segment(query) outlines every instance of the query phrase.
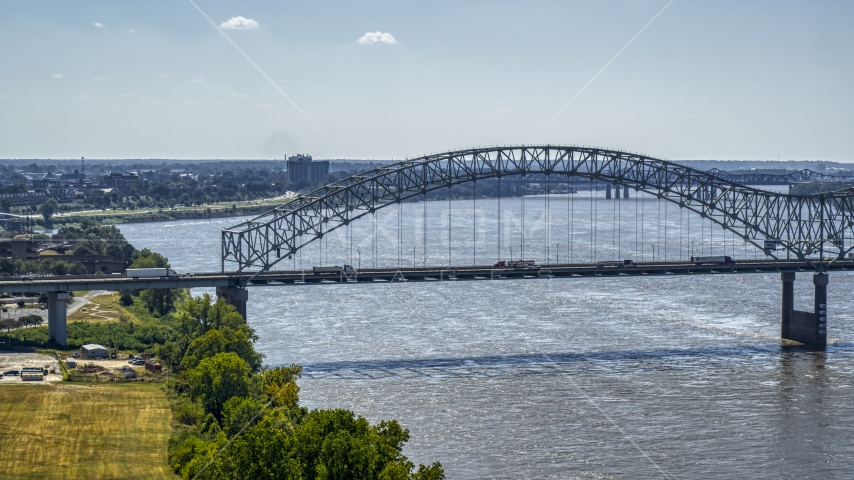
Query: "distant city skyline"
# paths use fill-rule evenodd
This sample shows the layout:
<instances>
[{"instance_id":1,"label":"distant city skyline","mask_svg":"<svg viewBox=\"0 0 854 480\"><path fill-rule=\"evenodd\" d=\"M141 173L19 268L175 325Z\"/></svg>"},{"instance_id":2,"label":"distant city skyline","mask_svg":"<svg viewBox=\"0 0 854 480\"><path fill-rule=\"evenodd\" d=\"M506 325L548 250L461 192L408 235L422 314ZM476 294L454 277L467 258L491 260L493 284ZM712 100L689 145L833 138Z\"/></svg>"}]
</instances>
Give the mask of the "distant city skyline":
<instances>
[{"instance_id":1,"label":"distant city skyline","mask_svg":"<svg viewBox=\"0 0 854 480\"><path fill-rule=\"evenodd\" d=\"M97 1L74 5L56 1L6 4L0 22L0 158L45 159L277 159L303 152L320 159L396 159L483 145L540 144L577 144L637 152L664 159L818 160L851 162L854 92L850 87L854 64L853 4L845 2L696 2L688 0L489 2L332 2L235 4L221 1L190 0L139 4Z\"/></svg>"}]
</instances>

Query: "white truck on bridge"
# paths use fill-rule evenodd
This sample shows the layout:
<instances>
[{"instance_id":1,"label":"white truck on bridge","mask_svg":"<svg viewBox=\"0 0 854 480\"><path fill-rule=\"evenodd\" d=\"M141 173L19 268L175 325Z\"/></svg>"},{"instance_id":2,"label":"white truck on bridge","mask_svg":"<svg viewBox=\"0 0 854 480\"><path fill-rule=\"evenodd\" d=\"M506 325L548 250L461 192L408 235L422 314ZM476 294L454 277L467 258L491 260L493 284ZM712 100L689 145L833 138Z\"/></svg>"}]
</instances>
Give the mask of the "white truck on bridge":
<instances>
[{"instance_id":1,"label":"white truck on bridge","mask_svg":"<svg viewBox=\"0 0 854 480\"><path fill-rule=\"evenodd\" d=\"M179 275L174 270L167 268L142 268L130 269L130 268L126 270L126 277L131 278L149 278L172 277L178 277Z\"/></svg>"}]
</instances>

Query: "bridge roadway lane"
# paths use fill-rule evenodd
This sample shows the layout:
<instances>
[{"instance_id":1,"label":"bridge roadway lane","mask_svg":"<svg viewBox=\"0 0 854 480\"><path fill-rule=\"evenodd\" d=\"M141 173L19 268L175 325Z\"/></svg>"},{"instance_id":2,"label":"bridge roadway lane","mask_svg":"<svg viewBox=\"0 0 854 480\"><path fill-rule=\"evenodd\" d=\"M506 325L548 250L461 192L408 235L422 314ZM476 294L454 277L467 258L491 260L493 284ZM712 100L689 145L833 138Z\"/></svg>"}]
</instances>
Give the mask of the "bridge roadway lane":
<instances>
[{"instance_id":1,"label":"bridge roadway lane","mask_svg":"<svg viewBox=\"0 0 854 480\"><path fill-rule=\"evenodd\" d=\"M400 268L362 269L353 274L333 273L315 273L311 270L265 272L255 277L248 285L303 285L365 283L386 283L400 281L428 281L496 280L530 278L638 276L796 272L810 273L815 271L808 263L798 261L747 260L725 265L696 265L689 262L666 262L642 263L627 267L599 267L595 264L576 264L544 265L531 268L515 268L483 266L412 268ZM242 276L232 273L199 273L181 275L177 277L132 278L116 275L94 276L36 277L31 280L23 280L18 277L0 277L0 292L40 292L84 290L109 290L165 288L236 287L246 284L251 274ZM854 271L854 260L836 260L825 267L827 271Z\"/></svg>"}]
</instances>

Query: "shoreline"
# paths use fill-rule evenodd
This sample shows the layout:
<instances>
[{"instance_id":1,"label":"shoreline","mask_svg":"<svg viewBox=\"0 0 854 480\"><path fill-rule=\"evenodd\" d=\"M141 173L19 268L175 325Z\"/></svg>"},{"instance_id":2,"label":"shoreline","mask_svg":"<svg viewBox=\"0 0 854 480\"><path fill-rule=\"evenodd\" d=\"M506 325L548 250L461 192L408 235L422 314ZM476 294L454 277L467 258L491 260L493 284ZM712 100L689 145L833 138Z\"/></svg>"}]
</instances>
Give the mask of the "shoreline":
<instances>
[{"instance_id":1,"label":"shoreline","mask_svg":"<svg viewBox=\"0 0 854 480\"><path fill-rule=\"evenodd\" d=\"M112 214L106 210L103 214L87 215L69 215L58 218L54 217L52 228L56 229L67 225L78 224L84 219L90 219L105 225L111 225L135 223L149 223L182 220L193 220L236 217L258 215L274 209L278 205L259 205L257 206L247 206L230 209L213 210L208 214L206 207L190 210L171 211L167 210L149 211L127 214Z\"/></svg>"}]
</instances>

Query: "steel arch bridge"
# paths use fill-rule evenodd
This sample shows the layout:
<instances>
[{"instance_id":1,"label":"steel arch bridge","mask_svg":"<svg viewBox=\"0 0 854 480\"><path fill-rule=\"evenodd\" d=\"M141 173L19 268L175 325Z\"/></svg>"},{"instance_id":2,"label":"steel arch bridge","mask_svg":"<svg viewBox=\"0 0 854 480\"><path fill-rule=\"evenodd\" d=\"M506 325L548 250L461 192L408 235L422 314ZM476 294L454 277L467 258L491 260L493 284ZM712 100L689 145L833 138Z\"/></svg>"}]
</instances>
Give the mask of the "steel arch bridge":
<instances>
[{"instance_id":1,"label":"steel arch bridge","mask_svg":"<svg viewBox=\"0 0 854 480\"><path fill-rule=\"evenodd\" d=\"M751 188L710 172L699 171L671 162L629 152L576 146L533 145L525 146L477 148L426 155L358 174L297 197L285 205L222 231L222 270L243 273L263 272L334 230L380 209L429 192L465 183L510 176L551 175L567 178L571 177L614 184L645 192L694 212L762 249L770 242L820 270L827 252L839 258L853 249L845 243L854 235L854 189L809 196L786 195Z\"/></svg>"}]
</instances>

